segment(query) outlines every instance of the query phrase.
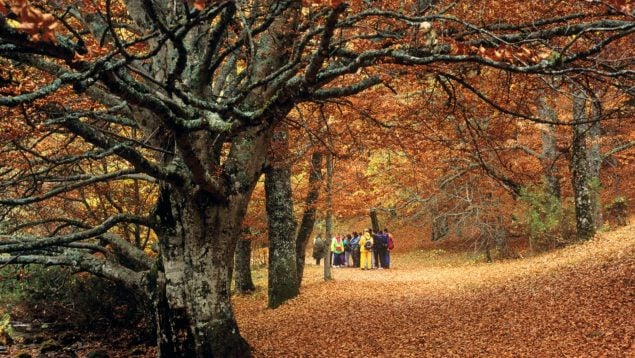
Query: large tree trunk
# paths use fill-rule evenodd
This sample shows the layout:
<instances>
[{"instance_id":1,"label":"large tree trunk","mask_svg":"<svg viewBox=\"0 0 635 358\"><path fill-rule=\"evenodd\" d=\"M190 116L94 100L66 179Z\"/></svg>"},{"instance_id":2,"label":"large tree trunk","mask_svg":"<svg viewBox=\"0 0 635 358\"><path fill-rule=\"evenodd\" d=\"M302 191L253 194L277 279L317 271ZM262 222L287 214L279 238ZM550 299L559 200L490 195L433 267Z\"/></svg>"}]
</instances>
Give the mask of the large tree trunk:
<instances>
[{"instance_id":1,"label":"large tree trunk","mask_svg":"<svg viewBox=\"0 0 635 358\"><path fill-rule=\"evenodd\" d=\"M238 195L231 197L227 203L219 203L204 192L188 193L163 188L157 212L161 223L159 233L161 248L154 299L156 309L159 357L212 357L249 355L249 345L240 335L231 306L227 280L233 263L233 254L248 201L246 197Z\"/></svg>"},{"instance_id":2,"label":"large tree trunk","mask_svg":"<svg viewBox=\"0 0 635 358\"><path fill-rule=\"evenodd\" d=\"M574 96L573 105L573 116L575 123L573 127L573 140L571 149L572 153L571 166L572 184L573 188L576 219L577 236L579 240L587 240L592 238L595 234L595 227L592 200L591 184L587 154L587 147L586 142L587 138L588 126L582 123L588 118L586 115L586 97L583 92L579 92Z\"/></svg>"},{"instance_id":3,"label":"large tree trunk","mask_svg":"<svg viewBox=\"0 0 635 358\"><path fill-rule=\"evenodd\" d=\"M160 245L160 253L154 298L156 308L159 357L205 357L246 356L250 354L248 344L241 336L233 314L230 299L230 274L233 270L235 246L242 233L242 224L252 192L263 170L267 145L271 137L271 130L254 127L240 137L236 137L232 144L231 151L225 161L225 171L236 178L235 184L222 193L212 193L188 181L181 186L163 185L155 213L159 224L156 230Z\"/></svg>"},{"instance_id":4,"label":"large tree trunk","mask_svg":"<svg viewBox=\"0 0 635 358\"><path fill-rule=\"evenodd\" d=\"M317 209L316 207L320 192L322 179L322 171L323 155L321 151L315 151L311 157L309 180L309 186L307 194L305 198L305 208L296 238L296 261L298 284L300 286L302 281L305 261L306 248L314 227Z\"/></svg>"},{"instance_id":5,"label":"large tree trunk","mask_svg":"<svg viewBox=\"0 0 635 358\"><path fill-rule=\"evenodd\" d=\"M235 254L235 288L238 293L246 294L254 291L256 289L252 279L251 270L251 241L240 239L237 244Z\"/></svg>"},{"instance_id":6,"label":"large tree trunk","mask_svg":"<svg viewBox=\"0 0 635 358\"><path fill-rule=\"evenodd\" d=\"M294 214L292 192L290 179L291 173L291 165L288 158L288 137L286 131L280 130L274 134L269 155L269 165L266 170L265 177L266 209L267 209L269 245L268 304L269 308L276 308L289 299L295 297L299 294L299 283L297 275L295 244L295 237L296 223Z\"/></svg>"}]
</instances>

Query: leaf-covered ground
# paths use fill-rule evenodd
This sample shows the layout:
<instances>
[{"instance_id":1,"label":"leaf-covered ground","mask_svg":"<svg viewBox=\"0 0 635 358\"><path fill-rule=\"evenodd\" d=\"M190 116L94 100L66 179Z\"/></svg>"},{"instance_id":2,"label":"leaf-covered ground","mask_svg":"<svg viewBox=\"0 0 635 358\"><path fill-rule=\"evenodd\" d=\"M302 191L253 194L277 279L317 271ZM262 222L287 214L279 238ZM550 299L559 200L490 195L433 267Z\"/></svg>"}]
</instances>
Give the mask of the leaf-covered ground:
<instances>
[{"instance_id":1,"label":"leaf-covered ground","mask_svg":"<svg viewBox=\"0 0 635 358\"><path fill-rule=\"evenodd\" d=\"M635 357L635 225L617 231L603 234L589 242L532 258L487 264L474 264L424 252L394 256L391 270L333 269L334 281L323 283L322 267L308 266L301 296L275 310L265 309L265 291L255 296L235 298L235 308L242 334L249 340L257 357L320 356L516 356L586 356Z\"/></svg>"},{"instance_id":2,"label":"leaf-covered ground","mask_svg":"<svg viewBox=\"0 0 635 358\"><path fill-rule=\"evenodd\" d=\"M327 356L332 357L453 357L507 357L635 357L635 225L601 235L592 241L535 257L489 264L469 262L464 256L437 251L424 251L395 255L391 270L333 269L334 281L322 281L322 267L308 265L301 296L275 310L266 309L266 287L259 287L255 295L234 297L234 306L242 334L251 343L255 357ZM90 350L103 349L112 357L153 357L156 353L154 347L130 346L109 340L79 343L67 349L75 353L52 352L45 357L85 356ZM8 356L16 356L18 352L30 352L34 357L39 355L40 345L30 346L9 346ZM257 269L254 273L256 281L262 285L266 282L266 271Z\"/></svg>"}]
</instances>

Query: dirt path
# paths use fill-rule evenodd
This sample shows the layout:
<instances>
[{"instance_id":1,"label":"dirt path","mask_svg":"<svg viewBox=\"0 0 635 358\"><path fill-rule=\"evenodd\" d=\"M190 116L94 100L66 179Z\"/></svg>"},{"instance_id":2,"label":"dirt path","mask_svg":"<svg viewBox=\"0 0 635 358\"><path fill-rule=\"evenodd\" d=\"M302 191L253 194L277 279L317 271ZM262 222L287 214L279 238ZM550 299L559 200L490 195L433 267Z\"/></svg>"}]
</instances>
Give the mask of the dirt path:
<instances>
[{"instance_id":1,"label":"dirt path","mask_svg":"<svg viewBox=\"0 0 635 358\"><path fill-rule=\"evenodd\" d=\"M537 257L492 264L458 264L428 257L421 253L394 257L394 269L367 271L348 269L334 269L335 281L324 283L321 279L321 267L309 266L301 297L275 310L265 310L263 297L242 297L235 300L236 312L242 333L253 346L255 355L262 357L317 356L462 356L527 356L599 356L622 357L635 356L635 227L629 227L603 236L587 243Z\"/></svg>"}]
</instances>

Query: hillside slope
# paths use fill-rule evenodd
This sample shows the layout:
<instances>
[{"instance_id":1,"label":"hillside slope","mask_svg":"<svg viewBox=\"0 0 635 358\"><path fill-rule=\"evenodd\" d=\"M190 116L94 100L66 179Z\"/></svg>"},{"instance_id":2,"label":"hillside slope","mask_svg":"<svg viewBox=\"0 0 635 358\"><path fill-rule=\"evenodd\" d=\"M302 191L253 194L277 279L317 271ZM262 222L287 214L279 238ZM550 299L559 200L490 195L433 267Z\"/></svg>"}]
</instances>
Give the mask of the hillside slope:
<instances>
[{"instance_id":1,"label":"hillside slope","mask_svg":"<svg viewBox=\"0 0 635 358\"><path fill-rule=\"evenodd\" d=\"M253 346L255 356L264 357L294 356L503 356L635 356L635 225L602 235L591 241L537 257L487 264L451 263L442 259L432 259L424 253L395 256L393 268L386 270L363 271L355 269L334 269L334 281L325 283L321 280L321 267L309 266L301 296L275 310L266 309L262 298L240 297L235 299L236 312L242 333Z\"/></svg>"}]
</instances>

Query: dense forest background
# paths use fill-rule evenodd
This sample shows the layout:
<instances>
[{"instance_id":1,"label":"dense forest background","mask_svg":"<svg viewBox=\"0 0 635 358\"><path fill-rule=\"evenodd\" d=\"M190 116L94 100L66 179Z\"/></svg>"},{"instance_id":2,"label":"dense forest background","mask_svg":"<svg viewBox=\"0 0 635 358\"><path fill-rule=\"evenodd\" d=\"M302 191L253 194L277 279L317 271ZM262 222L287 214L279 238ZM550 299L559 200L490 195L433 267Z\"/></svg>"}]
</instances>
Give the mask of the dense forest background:
<instances>
[{"instance_id":1,"label":"dense forest background","mask_svg":"<svg viewBox=\"0 0 635 358\"><path fill-rule=\"evenodd\" d=\"M378 292L395 292L391 283L408 282L414 287L403 301L434 295L429 304L441 304L444 284L458 288L440 318L467 311L489 295L522 297L534 278L541 303L558 299L548 288L563 284L562 301L574 290L589 292L588 312L598 309L600 300L611 295L615 310L604 314L607 323L627 311L632 290L633 236L629 222L635 191L632 175L635 157L635 8L631 1L362 1L160 1L148 0L72 1L0 0L0 223L1 347L15 342L53 356L77 342L87 327L102 344L104 332L114 329L128 345L145 344L136 354L199 357L285 354L265 341L271 331L281 329L274 342L287 340L292 324L284 320L267 327L272 317L303 318L315 297L337 295L336 284L348 300L363 300L355 286ZM394 236L396 263L389 273L333 272L328 253L322 267L315 267L311 256L313 239L368 229L389 228ZM614 331L621 343L612 342L606 329L585 327L562 352L576 355L582 337L605 339L602 354L632 352L633 330L619 320ZM404 355L423 349L440 354L501 353L495 350L451 350L462 342L460 335L448 337L448 347L439 332L437 346L424 345L413 335L399 343ZM441 325L415 304L402 307L425 321L398 320L400 327ZM59 341L49 342L42 335L15 333L33 328L34 321L47 332L66 332ZM523 314L516 327L539 320L519 305L505 308ZM550 260L588 272L588 279L546 263ZM391 354L378 343L371 348L340 353ZM375 311L408 315L385 302L375 303ZM604 280L611 283L596 297L585 289ZM457 272L484 279L454 283ZM485 318L498 301L475 310ZM574 315L573 309L561 309L559 317ZM498 274L524 271L528 277ZM547 343L535 351L552 353ZM311 325L308 332L324 330Z\"/></svg>"}]
</instances>

